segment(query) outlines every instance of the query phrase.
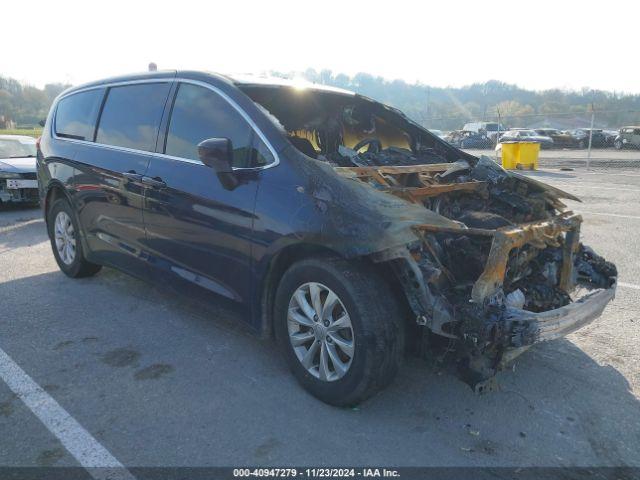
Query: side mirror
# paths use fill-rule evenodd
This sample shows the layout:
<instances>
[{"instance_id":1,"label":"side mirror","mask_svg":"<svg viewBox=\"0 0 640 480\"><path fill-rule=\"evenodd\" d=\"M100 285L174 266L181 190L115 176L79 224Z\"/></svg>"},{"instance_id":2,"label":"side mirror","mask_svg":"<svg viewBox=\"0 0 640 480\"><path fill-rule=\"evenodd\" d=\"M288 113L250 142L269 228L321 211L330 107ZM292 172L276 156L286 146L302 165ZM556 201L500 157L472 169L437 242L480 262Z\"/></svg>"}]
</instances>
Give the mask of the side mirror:
<instances>
[{"instance_id":1,"label":"side mirror","mask_svg":"<svg viewBox=\"0 0 640 480\"><path fill-rule=\"evenodd\" d=\"M233 148L231 140L227 138L209 138L198 144L198 154L201 161L207 166L215 170L220 181L225 189L232 190L238 185L238 181L234 173L232 166L233 152Z\"/></svg>"},{"instance_id":2,"label":"side mirror","mask_svg":"<svg viewBox=\"0 0 640 480\"><path fill-rule=\"evenodd\" d=\"M44 127L46 122L46 121L44 118L43 120L41 120L37 123L42 127Z\"/></svg>"}]
</instances>

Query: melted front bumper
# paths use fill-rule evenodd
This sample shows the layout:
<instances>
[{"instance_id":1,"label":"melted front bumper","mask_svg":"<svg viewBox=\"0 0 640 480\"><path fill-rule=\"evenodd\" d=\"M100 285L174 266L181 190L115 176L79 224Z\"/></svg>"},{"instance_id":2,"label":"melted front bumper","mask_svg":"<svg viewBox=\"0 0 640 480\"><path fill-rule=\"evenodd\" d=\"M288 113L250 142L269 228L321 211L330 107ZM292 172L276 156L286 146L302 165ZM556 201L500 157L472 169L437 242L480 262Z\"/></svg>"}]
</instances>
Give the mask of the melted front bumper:
<instances>
[{"instance_id":1,"label":"melted front bumper","mask_svg":"<svg viewBox=\"0 0 640 480\"><path fill-rule=\"evenodd\" d=\"M599 317L607 305L615 296L617 283L614 283L610 288L592 291L568 305L557 309L537 313L508 307L505 314L507 320L527 323L533 329L532 336L534 343L556 339L567 335L587 325Z\"/></svg>"}]
</instances>

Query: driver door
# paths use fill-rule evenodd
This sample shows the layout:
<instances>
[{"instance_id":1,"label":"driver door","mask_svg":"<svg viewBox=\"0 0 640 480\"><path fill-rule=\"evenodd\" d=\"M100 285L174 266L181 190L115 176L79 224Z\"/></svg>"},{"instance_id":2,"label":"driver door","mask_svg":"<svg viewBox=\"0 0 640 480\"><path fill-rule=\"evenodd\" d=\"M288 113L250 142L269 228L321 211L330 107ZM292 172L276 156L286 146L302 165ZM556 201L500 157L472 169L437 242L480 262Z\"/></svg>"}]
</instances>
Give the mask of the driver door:
<instances>
[{"instance_id":1,"label":"driver door","mask_svg":"<svg viewBox=\"0 0 640 480\"><path fill-rule=\"evenodd\" d=\"M161 151L152 158L146 175L156 181L158 185L146 189L144 215L147 247L151 255L150 262L173 278L179 278L200 289L219 294L242 303L248 300L250 292L251 245L256 195L260 176L260 167L273 161L271 154L236 108L212 88L180 81L174 95L170 116L166 124L166 133ZM237 186L231 189L225 188L212 168L206 166L198 159L197 146L203 140L214 137L231 139L233 147L233 163Z\"/></svg>"}]
</instances>

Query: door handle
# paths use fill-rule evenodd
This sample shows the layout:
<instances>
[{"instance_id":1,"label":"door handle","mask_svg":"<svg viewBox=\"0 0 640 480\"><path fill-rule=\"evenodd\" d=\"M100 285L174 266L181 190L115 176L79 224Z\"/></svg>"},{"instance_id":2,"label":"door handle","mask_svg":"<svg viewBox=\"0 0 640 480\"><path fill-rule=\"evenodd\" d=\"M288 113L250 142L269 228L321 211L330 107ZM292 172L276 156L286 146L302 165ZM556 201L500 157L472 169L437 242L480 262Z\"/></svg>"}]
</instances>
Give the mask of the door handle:
<instances>
[{"instance_id":1,"label":"door handle","mask_svg":"<svg viewBox=\"0 0 640 480\"><path fill-rule=\"evenodd\" d=\"M160 177L156 177L142 176L140 181L144 184L153 188L157 188L158 189L166 187L166 182L163 181Z\"/></svg>"},{"instance_id":2,"label":"door handle","mask_svg":"<svg viewBox=\"0 0 640 480\"><path fill-rule=\"evenodd\" d=\"M141 181L144 175L136 173L133 169L129 171L121 173L124 177L131 181Z\"/></svg>"}]
</instances>

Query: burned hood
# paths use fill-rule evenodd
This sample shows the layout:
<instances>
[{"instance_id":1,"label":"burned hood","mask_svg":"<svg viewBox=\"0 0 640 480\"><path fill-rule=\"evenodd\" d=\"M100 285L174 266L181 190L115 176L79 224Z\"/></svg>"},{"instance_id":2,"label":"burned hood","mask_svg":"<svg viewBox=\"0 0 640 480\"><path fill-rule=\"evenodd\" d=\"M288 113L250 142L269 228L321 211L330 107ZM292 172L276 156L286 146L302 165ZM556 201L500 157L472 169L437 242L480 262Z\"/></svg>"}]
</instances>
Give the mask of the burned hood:
<instances>
[{"instance_id":1,"label":"burned hood","mask_svg":"<svg viewBox=\"0 0 640 480\"><path fill-rule=\"evenodd\" d=\"M310 228L301 233L306 241L323 245L339 252L346 257L354 257L376 253L387 249L410 244L419 240L416 230L417 226L429 226L463 231L468 227L464 223L440 214L418 203L414 203L364 182L356 177L338 174L334 168L325 162L313 160L291 147L287 149L287 157L291 160L290 167L298 173L297 178L307 179L305 184L298 186L301 202L293 212L293 223L298 225L315 220L323 226L318 230ZM564 198L577 199L573 195L527 177L507 172L488 157L482 156L472 166L465 161L453 162L443 175L463 169L471 170L475 179L489 183L508 184L504 179L515 178L528 183L533 189L553 199Z\"/></svg>"},{"instance_id":2,"label":"burned hood","mask_svg":"<svg viewBox=\"0 0 640 480\"><path fill-rule=\"evenodd\" d=\"M445 228L464 229L464 225L440 215L419 205L408 202L400 198L378 190L354 178L350 178L337 174L331 166L323 162L312 160L291 148L287 152L292 161L291 168L299 172L298 178L308 179L306 184L298 187L298 191L304 191L303 202L295 211L293 222L297 224L307 222L314 217L323 225L319 232L309 233L305 240L323 245L341 253L348 258L375 253L383 250L409 244L420 239L412 227L426 224Z\"/></svg>"}]
</instances>

